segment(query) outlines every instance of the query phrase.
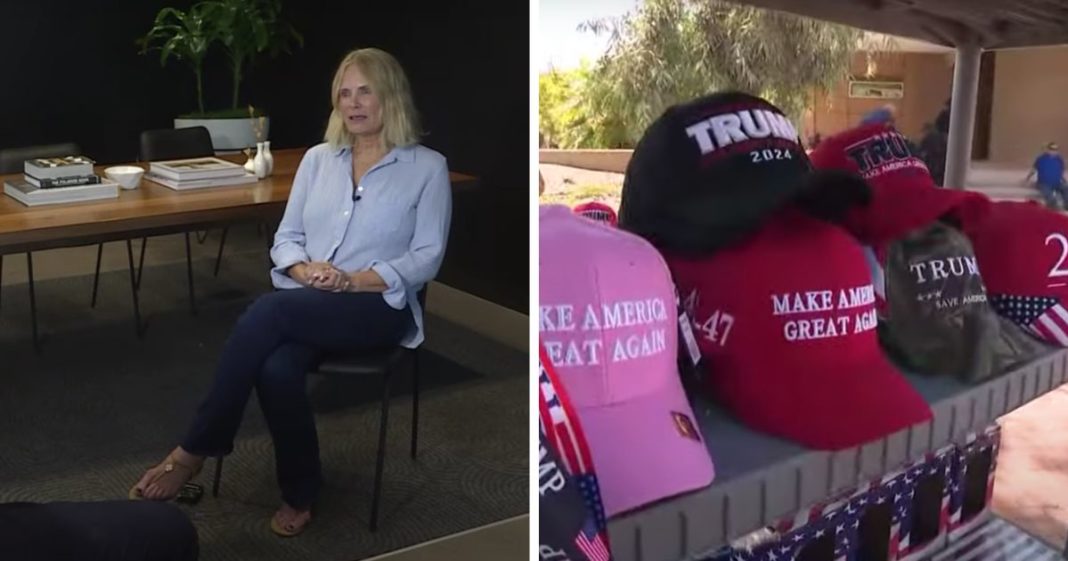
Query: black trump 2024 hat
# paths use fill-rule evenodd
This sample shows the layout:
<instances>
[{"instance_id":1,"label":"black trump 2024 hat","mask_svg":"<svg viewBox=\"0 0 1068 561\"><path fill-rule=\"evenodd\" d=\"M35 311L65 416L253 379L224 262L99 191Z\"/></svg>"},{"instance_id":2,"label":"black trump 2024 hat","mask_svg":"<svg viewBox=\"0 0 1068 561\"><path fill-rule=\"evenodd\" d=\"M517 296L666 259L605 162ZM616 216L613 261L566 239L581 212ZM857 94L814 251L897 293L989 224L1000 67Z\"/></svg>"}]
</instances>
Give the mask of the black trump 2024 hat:
<instances>
[{"instance_id":1,"label":"black trump 2024 hat","mask_svg":"<svg viewBox=\"0 0 1068 561\"><path fill-rule=\"evenodd\" d=\"M811 166L794 126L780 110L765 100L741 92L724 92L711 95L671 107L647 129L634 151L626 171L619 215L619 226L645 238L661 250L682 255L708 254L738 241L757 230L766 218L798 198L805 189Z\"/></svg>"}]
</instances>

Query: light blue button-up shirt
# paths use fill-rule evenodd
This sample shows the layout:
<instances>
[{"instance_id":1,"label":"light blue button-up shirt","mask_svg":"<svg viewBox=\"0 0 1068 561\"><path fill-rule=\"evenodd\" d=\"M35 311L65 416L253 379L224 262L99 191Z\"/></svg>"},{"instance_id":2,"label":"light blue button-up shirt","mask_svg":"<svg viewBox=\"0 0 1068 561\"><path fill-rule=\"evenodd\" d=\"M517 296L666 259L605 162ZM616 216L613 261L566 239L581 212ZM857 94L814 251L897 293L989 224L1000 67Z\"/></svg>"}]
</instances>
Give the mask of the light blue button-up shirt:
<instances>
[{"instance_id":1,"label":"light blue button-up shirt","mask_svg":"<svg viewBox=\"0 0 1068 561\"><path fill-rule=\"evenodd\" d=\"M446 160L440 153L419 145L395 148L365 173L359 184L359 201L353 200L352 147L336 149L324 143L313 147L306 152L297 170L283 218L275 235L271 256L275 266L271 272L273 286L282 289L300 288L299 284L285 273L288 268L300 262L327 261L345 272L375 270L389 286L382 296L391 307L401 310L407 303L413 314L413 326L400 343L407 348L416 348L424 339L422 310L417 300L417 292L437 274L443 259L451 220L451 188Z\"/></svg>"}]
</instances>

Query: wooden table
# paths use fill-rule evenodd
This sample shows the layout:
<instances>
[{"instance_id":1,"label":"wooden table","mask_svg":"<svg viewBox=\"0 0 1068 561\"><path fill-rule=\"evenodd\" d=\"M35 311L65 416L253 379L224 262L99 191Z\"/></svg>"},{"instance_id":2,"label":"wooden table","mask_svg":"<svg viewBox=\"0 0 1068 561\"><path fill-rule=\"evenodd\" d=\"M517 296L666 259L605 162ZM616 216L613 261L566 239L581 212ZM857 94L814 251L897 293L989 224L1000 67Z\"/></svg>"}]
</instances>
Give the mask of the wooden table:
<instances>
[{"instance_id":1,"label":"wooden table","mask_svg":"<svg viewBox=\"0 0 1068 561\"><path fill-rule=\"evenodd\" d=\"M28 207L5 195L0 197L0 255L60 247L67 247L201 229L218 224L279 218L284 210L298 164L306 148L275 150L275 167L272 176L253 184L182 191L177 191L144 179L137 190L120 190L119 198L90 202ZM457 173L449 173L453 185L474 181L474 177ZM243 162L243 155L224 157L232 161ZM0 177L0 181L13 177L21 178L21 174ZM102 174L105 166L98 166L97 172Z\"/></svg>"},{"instance_id":2,"label":"wooden table","mask_svg":"<svg viewBox=\"0 0 1068 561\"><path fill-rule=\"evenodd\" d=\"M112 241L126 241L137 335L142 333L137 292L139 280L135 272L131 239L186 232L187 260L189 252L188 232L247 221L272 222L281 219L298 165L306 149L297 148L274 151L275 165L272 176L252 184L179 191L143 179L138 190L120 190L119 198L99 201L28 207L5 195L0 196L0 268L4 254L27 252L29 291L35 346L38 341L31 251L102 243ZM450 172L450 180L454 186L475 181L472 176ZM188 271L191 307L195 310L191 264ZM244 155L222 156L228 160L243 163ZM0 175L0 181L15 177L22 179L20 174ZM102 175L105 166L98 166L96 172Z\"/></svg>"}]
</instances>

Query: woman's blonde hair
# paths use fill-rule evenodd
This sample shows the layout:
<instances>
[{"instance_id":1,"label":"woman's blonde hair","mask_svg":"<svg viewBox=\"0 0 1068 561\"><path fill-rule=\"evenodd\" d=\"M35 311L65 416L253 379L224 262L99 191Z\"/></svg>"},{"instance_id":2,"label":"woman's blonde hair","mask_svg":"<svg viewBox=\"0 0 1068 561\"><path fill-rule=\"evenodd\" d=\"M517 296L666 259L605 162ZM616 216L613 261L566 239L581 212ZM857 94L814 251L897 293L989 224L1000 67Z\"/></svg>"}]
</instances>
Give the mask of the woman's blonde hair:
<instances>
[{"instance_id":1,"label":"woman's blonde hair","mask_svg":"<svg viewBox=\"0 0 1068 561\"><path fill-rule=\"evenodd\" d=\"M417 112L414 105L408 80L403 69L395 58L385 51L374 48L363 48L348 53L337 68L332 85L332 110L323 140L336 149L353 145L356 139L345 127L344 119L338 107L341 84L345 72L351 65L356 65L367 80L381 105L383 126L382 139L387 150L400 146L407 146L418 142L420 134Z\"/></svg>"}]
</instances>

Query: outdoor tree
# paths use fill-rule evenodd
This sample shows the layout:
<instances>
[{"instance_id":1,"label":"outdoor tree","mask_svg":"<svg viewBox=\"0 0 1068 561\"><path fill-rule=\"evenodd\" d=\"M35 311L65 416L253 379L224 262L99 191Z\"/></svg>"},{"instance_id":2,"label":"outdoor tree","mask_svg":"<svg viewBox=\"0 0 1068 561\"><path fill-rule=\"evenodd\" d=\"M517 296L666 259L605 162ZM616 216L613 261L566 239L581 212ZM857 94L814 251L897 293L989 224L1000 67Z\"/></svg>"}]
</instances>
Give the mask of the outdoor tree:
<instances>
[{"instance_id":1,"label":"outdoor tree","mask_svg":"<svg viewBox=\"0 0 1068 561\"><path fill-rule=\"evenodd\" d=\"M669 106L720 90L735 89L766 97L796 121L801 115L814 88L828 88L848 74L850 58L862 36L860 31L848 27L718 0L644 0L636 10L620 18L591 21L580 27L589 32L609 35L608 49L578 90L582 102L568 101L585 113L578 121L595 130L584 133L583 142L565 147L633 147L647 126Z\"/></svg>"},{"instance_id":2,"label":"outdoor tree","mask_svg":"<svg viewBox=\"0 0 1068 561\"><path fill-rule=\"evenodd\" d=\"M590 144L591 127L587 120L588 108L582 93L582 89L588 79L589 69L585 62L580 68L568 70L553 69L539 75L539 122L540 146L548 148L583 146Z\"/></svg>"}]
</instances>

